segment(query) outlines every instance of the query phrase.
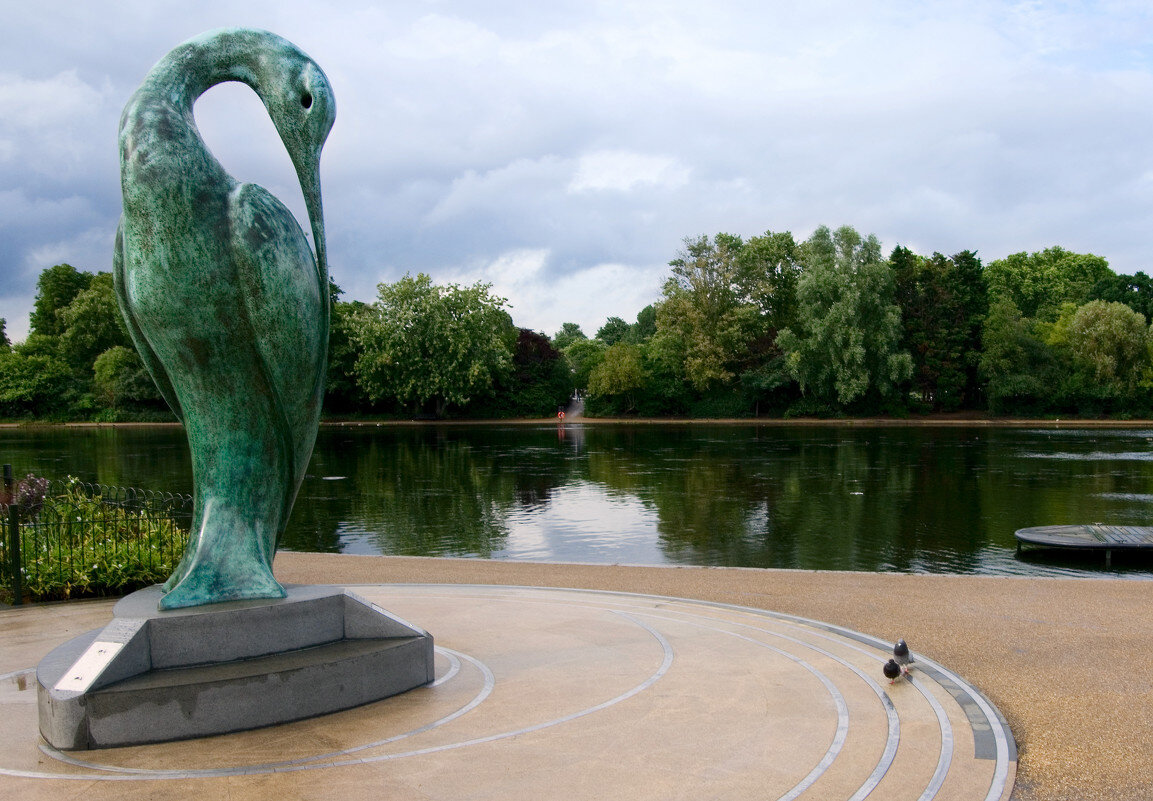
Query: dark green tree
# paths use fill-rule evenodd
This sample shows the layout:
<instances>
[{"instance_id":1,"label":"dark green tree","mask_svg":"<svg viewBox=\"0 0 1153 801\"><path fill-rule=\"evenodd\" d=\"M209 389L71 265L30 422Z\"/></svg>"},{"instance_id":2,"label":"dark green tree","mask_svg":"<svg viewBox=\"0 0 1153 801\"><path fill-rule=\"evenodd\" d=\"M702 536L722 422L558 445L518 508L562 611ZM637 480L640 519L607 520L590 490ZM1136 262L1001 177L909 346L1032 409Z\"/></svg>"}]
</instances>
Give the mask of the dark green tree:
<instances>
[{"instance_id":1,"label":"dark green tree","mask_svg":"<svg viewBox=\"0 0 1153 801\"><path fill-rule=\"evenodd\" d=\"M1103 277L1088 292L1088 299L1122 303L1144 315L1147 323L1153 321L1153 280L1142 271L1132 275L1118 274Z\"/></svg>"},{"instance_id":2,"label":"dark green tree","mask_svg":"<svg viewBox=\"0 0 1153 801\"><path fill-rule=\"evenodd\" d=\"M73 374L68 364L53 354L31 352L26 354L20 346L0 354L0 418L53 418L67 415L76 396Z\"/></svg>"},{"instance_id":3,"label":"dark green tree","mask_svg":"<svg viewBox=\"0 0 1153 801\"><path fill-rule=\"evenodd\" d=\"M567 406L573 392L573 375L563 354L554 347L545 335L521 328L513 349L511 370L507 377L498 382L495 393L491 398L475 403L471 413L485 417L544 417L554 415L558 409Z\"/></svg>"},{"instance_id":4,"label":"dark green tree","mask_svg":"<svg viewBox=\"0 0 1153 801\"><path fill-rule=\"evenodd\" d=\"M757 306L764 318L766 328L774 339L778 331L795 323L797 308L796 288L801 272L799 247L790 232L777 232L767 231L762 235L754 237L745 242L737 257L739 272L738 282L742 296Z\"/></svg>"},{"instance_id":5,"label":"dark green tree","mask_svg":"<svg viewBox=\"0 0 1153 801\"><path fill-rule=\"evenodd\" d=\"M733 384L737 375L747 362L750 346L762 329L760 311L749 299L743 283L739 256L744 244L740 237L720 232L711 239L707 236L685 238L683 248L670 263L672 275L665 282L662 299L657 306L657 331L677 338L683 343L685 377L697 391L706 391Z\"/></svg>"},{"instance_id":6,"label":"dark green tree","mask_svg":"<svg viewBox=\"0 0 1153 801\"><path fill-rule=\"evenodd\" d=\"M357 380L355 369L359 351L355 336L360 326L360 319L371 312L371 306L360 301L345 302L339 299L343 292L330 278L330 307L331 311L328 356L328 366L324 407L327 414L344 414L367 411L370 406L368 395Z\"/></svg>"},{"instance_id":7,"label":"dark green tree","mask_svg":"<svg viewBox=\"0 0 1153 801\"><path fill-rule=\"evenodd\" d=\"M913 358L912 386L924 410L951 410L975 403L979 394L976 376L976 364L979 356L981 324L984 316L984 286L981 280L979 260L968 250L948 259L938 252L924 259L899 245L891 254L889 262L893 271L897 304L901 307L903 333L902 346Z\"/></svg>"},{"instance_id":8,"label":"dark green tree","mask_svg":"<svg viewBox=\"0 0 1153 801\"><path fill-rule=\"evenodd\" d=\"M622 318L615 316L607 318L606 323L596 332L596 338L610 346L622 341L628 336L630 329L630 325Z\"/></svg>"},{"instance_id":9,"label":"dark green tree","mask_svg":"<svg viewBox=\"0 0 1153 801\"><path fill-rule=\"evenodd\" d=\"M619 342L607 348L601 361L591 372L588 383L588 393L592 398L611 400L614 413L629 413L636 410L638 393L644 388L647 378L642 362L642 353L640 347L623 342Z\"/></svg>"},{"instance_id":10,"label":"dark green tree","mask_svg":"<svg viewBox=\"0 0 1153 801\"><path fill-rule=\"evenodd\" d=\"M632 344L640 345L647 341L655 334L657 329L656 320L656 307L650 303L638 312L636 321L630 326L626 341Z\"/></svg>"},{"instance_id":11,"label":"dark green tree","mask_svg":"<svg viewBox=\"0 0 1153 801\"><path fill-rule=\"evenodd\" d=\"M980 363L980 374L985 383L989 410L995 414L1034 414L1052 409L1062 377L1054 352L1034 332L1032 325L1011 300L1002 298L991 302L983 330L983 347Z\"/></svg>"},{"instance_id":12,"label":"dark green tree","mask_svg":"<svg viewBox=\"0 0 1153 801\"><path fill-rule=\"evenodd\" d=\"M135 411L145 408L160 410L166 406L151 377L134 348L117 345L100 354L93 363L93 386L98 401L107 409L117 411L131 410Z\"/></svg>"},{"instance_id":13,"label":"dark green tree","mask_svg":"<svg viewBox=\"0 0 1153 801\"><path fill-rule=\"evenodd\" d=\"M57 311L56 317L61 326L59 337L62 354L79 374L86 379L90 377L93 364L98 355L114 347L132 347L116 298L111 273L101 272L92 277L87 287L79 292L68 305Z\"/></svg>"},{"instance_id":14,"label":"dark green tree","mask_svg":"<svg viewBox=\"0 0 1153 801\"><path fill-rule=\"evenodd\" d=\"M81 292L88 288L94 278L92 274L76 270L73 266L63 263L43 270L39 276L33 310L30 316L30 332L46 336L58 336L62 334L65 326L59 315Z\"/></svg>"},{"instance_id":15,"label":"dark green tree","mask_svg":"<svg viewBox=\"0 0 1153 801\"><path fill-rule=\"evenodd\" d=\"M10 350L10 342L6 333L6 318L0 318L0 352L6 352Z\"/></svg>"},{"instance_id":16,"label":"dark green tree","mask_svg":"<svg viewBox=\"0 0 1153 801\"><path fill-rule=\"evenodd\" d=\"M559 350L565 350L569 345L578 340L588 339L578 324L571 322L565 322L557 333L553 336L553 345Z\"/></svg>"}]
</instances>

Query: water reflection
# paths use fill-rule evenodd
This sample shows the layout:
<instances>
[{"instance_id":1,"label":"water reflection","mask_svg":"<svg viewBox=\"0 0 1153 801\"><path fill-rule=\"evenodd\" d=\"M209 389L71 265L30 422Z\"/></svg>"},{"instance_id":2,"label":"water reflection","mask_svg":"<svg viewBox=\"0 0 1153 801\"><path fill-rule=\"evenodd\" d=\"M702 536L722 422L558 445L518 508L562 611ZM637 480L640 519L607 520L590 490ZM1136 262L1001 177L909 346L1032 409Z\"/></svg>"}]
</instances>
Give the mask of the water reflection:
<instances>
[{"instance_id":1,"label":"water reflection","mask_svg":"<svg viewBox=\"0 0 1153 801\"><path fill-rule=\"evenodd\" d=\"M1153 524L1153 432L1142 430L1073 430L957 428L884 428L691 425L591 425L570 422L537 426L325 427L322 431L282 546L293 550L622 563L663 563L841 570L1046 575L1102 574L1104 568L1092 561L1018 559L1012 532L1022 526L1077 522ZM0 429L0 459L24 472L183 492L192 486L187 452L180 429L50 429ZM1129 561L1111 572L1132 577L1153 577L1147 563Z\"/></svg>"}]
</instances>

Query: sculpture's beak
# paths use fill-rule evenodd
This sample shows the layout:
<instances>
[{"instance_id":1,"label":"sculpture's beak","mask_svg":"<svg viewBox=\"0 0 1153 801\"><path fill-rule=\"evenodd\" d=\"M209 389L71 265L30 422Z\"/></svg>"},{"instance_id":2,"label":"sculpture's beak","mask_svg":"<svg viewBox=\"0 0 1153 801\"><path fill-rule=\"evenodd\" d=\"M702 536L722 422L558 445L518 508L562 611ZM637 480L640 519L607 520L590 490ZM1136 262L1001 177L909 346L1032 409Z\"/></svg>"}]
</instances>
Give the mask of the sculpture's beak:
<instances>
[{"instance_id":1,"label":"sculpture's beak","mask_svg":"<svg viewBox=\"0 0 1153 801\"><path fill-rule=\"evenodd\" d=\"M325 233L321 195L319 169L319 159L310 159L310 163L299 166L298 174L311 226L318 273L321 283L321 292L328 296L328 269L326 251Z\"/></svg>"}]
</instances>

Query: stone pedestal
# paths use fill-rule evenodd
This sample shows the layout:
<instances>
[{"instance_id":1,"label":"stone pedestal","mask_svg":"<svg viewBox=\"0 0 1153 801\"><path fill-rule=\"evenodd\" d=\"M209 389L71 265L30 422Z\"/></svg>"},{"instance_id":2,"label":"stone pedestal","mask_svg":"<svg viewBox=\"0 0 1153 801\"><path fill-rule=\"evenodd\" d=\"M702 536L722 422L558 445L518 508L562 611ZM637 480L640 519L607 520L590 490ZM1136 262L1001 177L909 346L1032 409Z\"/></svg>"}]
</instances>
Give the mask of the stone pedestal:
<instances>
[{"instance_id":1,"label":"stone pedestal","mask_svg":"<svg viewBox=\"0 0 1153 801\"><path fill-rule=\"evenodd\" d=\"M159 612L160 587L147 588L124 598L114 608L114 620L105 627L74 638L48 654L37 667L40 732L50 745L62 749L86 749L151 743L227 733L301 719L369 703L433 681L433 636L349 591L335 587L291 586L285 599L228 602Z\"/></svg>"}]
</instances>

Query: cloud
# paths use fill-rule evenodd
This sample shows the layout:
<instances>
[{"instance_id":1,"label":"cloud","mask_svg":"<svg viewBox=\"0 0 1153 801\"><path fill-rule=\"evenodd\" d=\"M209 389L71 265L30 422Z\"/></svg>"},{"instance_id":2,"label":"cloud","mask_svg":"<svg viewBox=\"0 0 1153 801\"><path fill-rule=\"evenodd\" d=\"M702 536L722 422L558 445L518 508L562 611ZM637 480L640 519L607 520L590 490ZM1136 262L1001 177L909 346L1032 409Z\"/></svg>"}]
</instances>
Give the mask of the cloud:
<instances>
[{"instance_id":1,"label":"cloud","mask_svg":"<svg viewBox=\"0 0 1153 801\"><path fill-rule=\"evenodd\" d=\"M611 190L626 192L641 184L651 184L659 187L676 188L688 183L689 170L672 157L622 151L600 151L582 156L579 161L576 172L568 186L568 192Z\"/></svg>"},{"instance_id":2,"label":"cloud","mask_svg":"<svg viewBox=\"0 0 1153 801\"><path fill-rule=\"evenodd\" d=\"M566 322L577 322L588 335L592 336L610 315L633 321L639 310L656 300L666 271L665 265L633 265L602 263L559 274L549 269L550 252L545 249L521 249L507 252L488 262L446 271L452 282L466 284L481 282L491 284L493 294L507 299L516 325L552 335Z\"/></svg>"},{"instance_id":3,"label":"cloud","mask_svg":"<svg viewBox=\"0 0 1153 801\"><path fill-rule=\"evenodd\" d=\"M1153 7L1141 2L1047 3L994 0L828 0L800 5L751 1L527 4L518 0L344 3L320 13L300 0L253 0L242 7L220 0L177 6L138 2L108 5L44 0L7 9L6 28L14 32L0 58L0 207L0 299L14 331L13 298L32 298L37 271L66 256L89 269L109 269L109 251L95 246L96 230L112 237L120 210L115 131L122 106L154 62L182 39L226 23L271 28L301 45L327 71L337 93L338 117L321 162L332 274L350 298L373 299L376 283L421 270L442 281L467 273L507 288L518 324L550 332L569 319L593 331L611 314L628 319L659 295L661 280L683 237L725 231L750 236L772 228L805 237L819 224L846 224L923 252L977 249L985 260L1056 244L1104 255L1118 271L1150 270L1146 231L1153 212L1153 156L1145 140L1153 119ZM213 88L196 106L197 123L211 149L237 178L263 184L303 218L294 171L259 99L244 85Z\"/></svg>"}]
</instances>

